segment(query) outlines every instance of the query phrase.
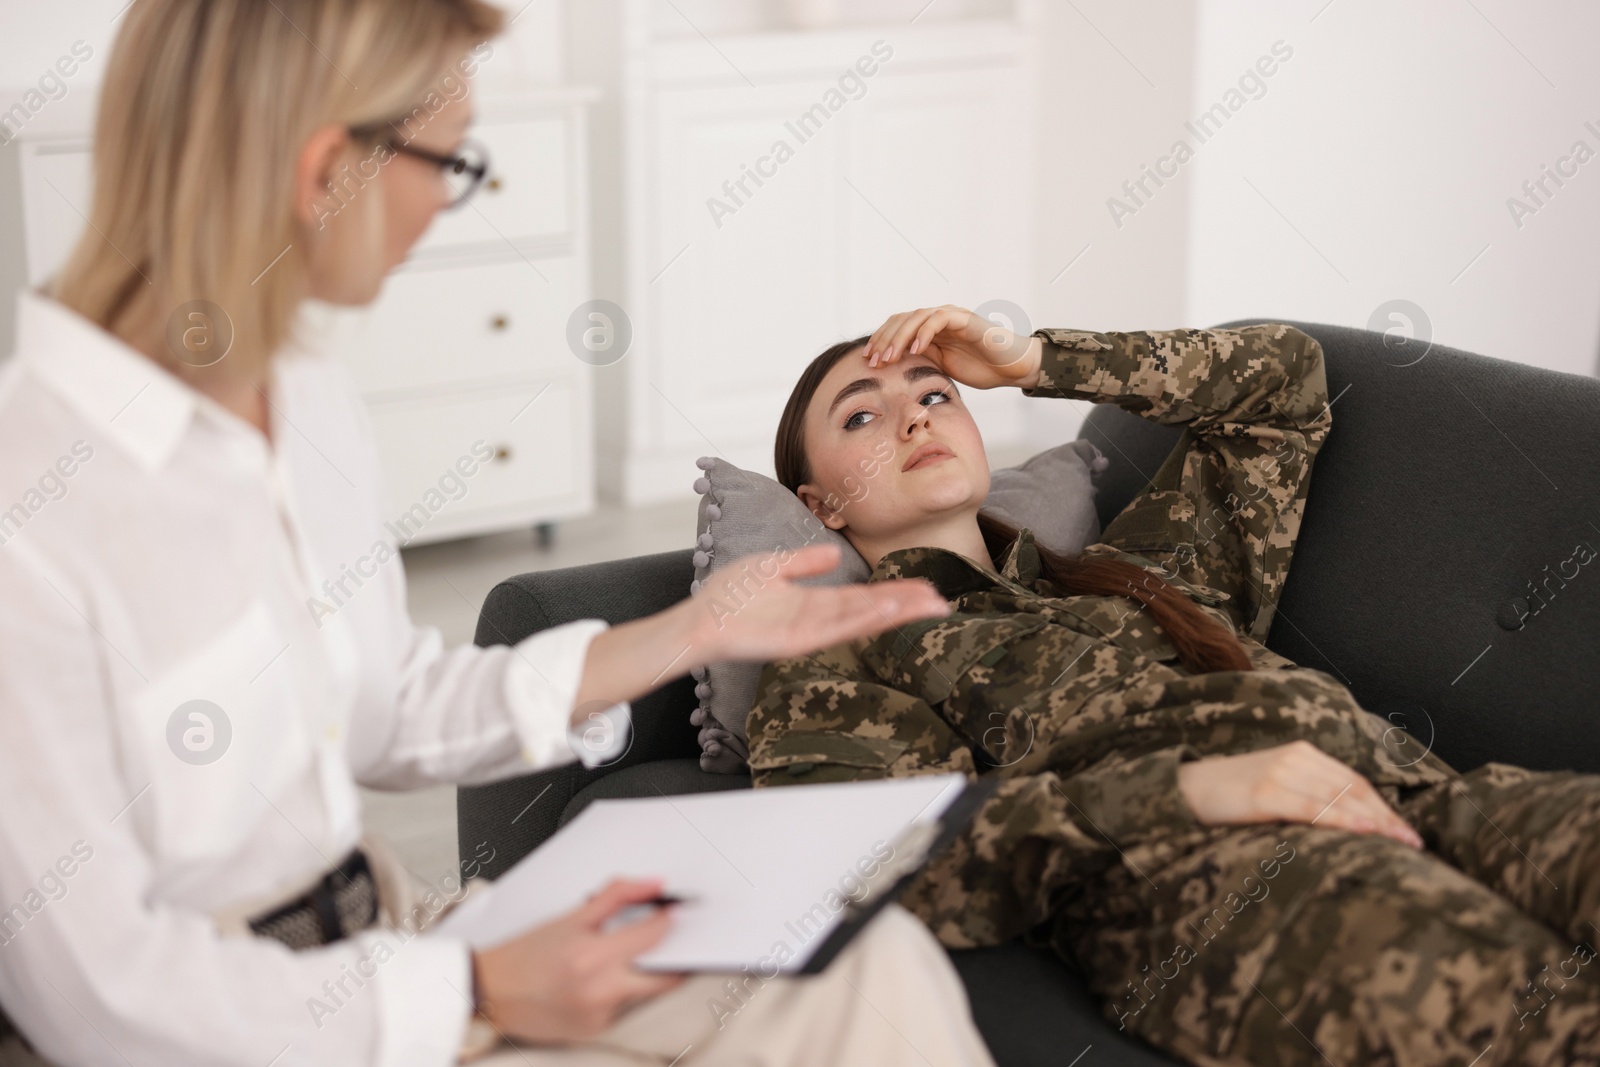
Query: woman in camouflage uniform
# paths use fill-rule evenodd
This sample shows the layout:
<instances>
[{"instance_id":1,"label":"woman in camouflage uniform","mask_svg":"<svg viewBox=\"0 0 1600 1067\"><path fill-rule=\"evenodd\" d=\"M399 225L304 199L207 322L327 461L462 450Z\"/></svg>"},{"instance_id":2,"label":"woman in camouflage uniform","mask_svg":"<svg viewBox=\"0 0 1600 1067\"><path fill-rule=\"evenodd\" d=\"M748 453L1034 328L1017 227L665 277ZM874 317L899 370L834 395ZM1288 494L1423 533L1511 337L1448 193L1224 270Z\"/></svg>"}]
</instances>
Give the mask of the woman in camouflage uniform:
<instances>
[{"instance_id":1,"label":"woman in camouflage uniform","mask_svg":"<svg viewBox=\"0 0 1600 1067\"><path fill-rule=\"evenodd\" d=\"M874 569L870 580L927 577L952 603L953 613L766 666L747 729L756 786L951 772L1000 776L1001 783L971 828L914 883L906 901L950 947L996 944L1023 935L1084 971L1112 1021L1191 1063L1467 1065L1600 1062L1600 990L1588 968L1600 909L1600 776L1530 772L1494 762L1464 776L1365 709L1328 673L1298 666L1263 646L1290 566L1315 456L1332 425L1319 343L1288 325L1133 333L1042 330L1025 339L949 306L894 316L870 338L830 348L809 367L791 398L778 434L777 474L827 526L844 533ZM953 383L1109 403L1186 432L1150 484L1080 557L1062 558L977 511L990 485L981 438Z\"/></svg>"}]
</instances>

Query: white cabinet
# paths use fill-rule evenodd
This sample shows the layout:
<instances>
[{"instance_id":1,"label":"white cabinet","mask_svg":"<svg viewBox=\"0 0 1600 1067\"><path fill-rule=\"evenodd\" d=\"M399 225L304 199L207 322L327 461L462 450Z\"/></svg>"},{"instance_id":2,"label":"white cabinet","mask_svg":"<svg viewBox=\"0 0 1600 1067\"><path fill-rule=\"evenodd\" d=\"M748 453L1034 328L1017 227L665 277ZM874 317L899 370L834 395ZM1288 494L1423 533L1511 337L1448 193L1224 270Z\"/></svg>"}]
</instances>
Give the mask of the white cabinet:
<instances>
[{"instance_id":1,"label":"white cabinet","mask_svg":"<svg viewBox=\"0 0 1600 1067\"><path fill-rule=\"evenodd\" d=\"M497 386L459 389L447 395L428 395L374 405L371 412L374 433L385 460L391 506L385 514L414 544L520 525L571 513L576 503L590 500L590 464L587 459L586 391L570 378L530 379ZM444 482L449 503L414 527L405 527L406 515ZM463 457L479 458L492 455L469 479L449 479L448 474Z\"/></svg>"},{"instance_id":2,"label":"white cabinet","mask_svg":"<svg viewBox=\"0 0 1600 1067\"><path fill-rule=\"evenodd\" d=\"M1030 304L1035 191L1028 125L1026 25L1000 4L980 5L980 17L912 25L862 25L805 33L702 27L706 33L675 33L667 14L637 0L584 0L568 7L569 62L609 90L597 109L592 168L596 178L596 216L625 219L620 240L603 244L596 260L597 295L617 302L631 319L634 344L624 360L598 370L601 427L597 456L601 489L631 504L692 493L696 457L712 453L771 475L773 437L782 408L805 363L835 341L869 332L893 312L950 301L972 307L997 298ZM1024 398L1011 391L964 390L991 447L1022 443Z\"/></svg>"},{"instance_id":3,"label":"white cabinet","mask_svg":"<svg viewBox=\"0 0 1600 1067\"><path fill-rule=\"evenodd\" d=\"M480 118L470 135L486 148L494 171L474 197L471 205L440 215L416 248L419 254L429 254L460 246L497 243L503 240L561 239L570 237L578 221L574 208L581 202L577 156L582 133L573 116L560 113L524 121L496 121Z\"/></svg>"},{"instance_id":4,"label":"white cabinet","mask_svg":"<svg viewBox=\"0 0 1600 1067\"><path fill-rule=\"evenodd\" d=\"M370 307L322 311L316 324L328 348L349 364L365 396L386 473L386 518L403 515L463 457L485 450L494 456L466 484L466 490L415 531L411 544L538 524L589 512L594 507L593 368L567 348L566 322L590 294L585 119L592 93L573 90L481 95L471 136L486 147L492 168L483 186L466 205L440 215Z\"/></svg>"},{"instance_id":5,"label":"white cabinet","mask_svg":"<svg viewBox=\"0 0 1600 1067\"><path fill-rule=\"evenodd\" d=\"M429 393L483 382L566 374L574 360L562 341L568 317L581 298L579 266L570 255L527 261L517 258L459 263L442 267L419 262L389 277L378 300L367 310L339 315L334 347L351 366L369 399L379 401L420 391Z\"/></svg>"},{"instance_id":6,"label":"white cabinet","mask_svg":"<svg viewBox=\"0 0 1600 1067\"><path fill-rule=\"evenodd\" d=\"M408 544L548 522L592 510L594 503L593 368L568 350L567 321L590 294L586 113L596 94L575 89L480 92L472 136L487 148L492 170L469 204L440 215L371 305L357 310L310 305L306 325L322 346L349 365L369 408L385 475L385 520L400 517L475 448L492 456L466 483L467 491L428 519ZM40 284L60 266L84 226L91 195L90 112L81 107L56 111L0 151L0 207L21 219L22 245L0 249L0 284ZM0 314L5 347L11 344L10 301Z\"/></svg>"}]
</instances>

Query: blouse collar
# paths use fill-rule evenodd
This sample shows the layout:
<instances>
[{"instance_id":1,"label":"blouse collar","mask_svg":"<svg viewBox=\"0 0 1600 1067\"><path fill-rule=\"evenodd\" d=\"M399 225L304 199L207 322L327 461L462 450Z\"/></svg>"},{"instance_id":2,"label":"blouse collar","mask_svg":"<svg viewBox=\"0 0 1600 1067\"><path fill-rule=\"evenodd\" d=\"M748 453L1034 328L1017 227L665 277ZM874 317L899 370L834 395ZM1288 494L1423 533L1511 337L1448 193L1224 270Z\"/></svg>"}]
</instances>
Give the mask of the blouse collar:
<instances>
[{"instance_id":1,"label":"blouse collar","mask_svg":"<svg viewBox=\"0 0 1600 1067\"><path fill-rule=\"evenodd\" d=\"M235 430L248 429L249 424L98 325L40 291L24 287L17 295L15 356L67 405L80 413L145 470L153 473L163 468L176 451L196 415L202 411L216 421ZM265 442L255 433L260 450L265 452Z\"/></svg>"}]
</instances>

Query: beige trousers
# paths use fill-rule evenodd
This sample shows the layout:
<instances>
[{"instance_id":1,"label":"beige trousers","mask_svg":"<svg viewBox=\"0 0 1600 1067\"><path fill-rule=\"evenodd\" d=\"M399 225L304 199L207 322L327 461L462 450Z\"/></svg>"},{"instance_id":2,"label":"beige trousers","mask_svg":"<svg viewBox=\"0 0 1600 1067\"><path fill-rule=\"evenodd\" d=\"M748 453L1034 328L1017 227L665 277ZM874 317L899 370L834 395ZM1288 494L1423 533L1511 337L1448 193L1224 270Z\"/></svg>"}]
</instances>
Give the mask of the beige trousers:
<instances>
[{"instance_id":1,"label":"beige trousers","mask_svg":"<svg viewBox=\"0 0 1600 1067\"><path fill-rule=\"evenodd\" d=\"M633 1009L605 1033L581 1045L559 1048L505 1047L473 1063L473 1067L793 1067L911 1067L992 1067L994 1062L972 1022L965 991L944 949L916 917L891 903L819 975L769 979L737 977L725 975L695 975L670 992Z\"/></svg>"}]
</instances>

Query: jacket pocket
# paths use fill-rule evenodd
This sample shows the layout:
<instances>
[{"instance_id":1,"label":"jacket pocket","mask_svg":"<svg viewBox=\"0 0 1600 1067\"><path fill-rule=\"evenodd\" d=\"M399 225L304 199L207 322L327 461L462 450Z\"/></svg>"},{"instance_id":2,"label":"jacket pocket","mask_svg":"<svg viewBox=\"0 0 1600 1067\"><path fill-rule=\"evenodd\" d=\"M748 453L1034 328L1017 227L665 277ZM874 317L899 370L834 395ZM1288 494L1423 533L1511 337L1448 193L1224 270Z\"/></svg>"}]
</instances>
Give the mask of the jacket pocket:
<instances>
[{"instance_id":1,"label":"jacket pocket","mask_svg":"<svg viewBox=\"0 0 1600 1067\"><path fill-rule=\"evenodd\" d=\"M1195 544L1196 524L1196 506L1191 498L1178 490L1155 490L1138 495L1106 528L1101 539L1104 544L1131 552L1192 550Z\"/></svg>"},{"instance_id":2,"label":"jacket pocket","mask_svg":"<svg viewBox=\"0 0 1600 1067\"><path fill-rule=\"evenodd\" d=\"M886 738L875 738L834 730L796 730L787 731L773 743L752 754L749 762L753 772L787 771L792 777L806 774L820 766L829 765L877 771L860 777L885 777L888 769L910 746L907 742Z\"/></svg>"},{"instance_id":3,"label":"jacket pocket","mask_svg":"<svg viewBox=\"0 0 1600 1067\"><path fill-rule=\"evenodd\" d=\"M1135 499L1106 529L1102 542L1129 557L1129 561L1159 572L1165 581L1199 603L1216 608L1228 603L1234 598L1227 592L1180 578L1175 573L1179 564L1197 559L1197 549L1205 543L1198 536L1198 511L1193 499L1179 490L1151 491Z\"/></svg>"},{"instance_id":4,"label":"jacket pocket","mask_svg":"<svg viewBox=\"0 0 1600 1067\"><path fill-rule=\"evenodd\" d=\"M955 613L943 617L914 623L873 640L860 652L863 663L888 686L919 697L932 706L947 700L961 677L980 663L990 666L1005 654L1012 642L1049 624L1040 615L970 615Z\"/></svg>"}]
</instances>

